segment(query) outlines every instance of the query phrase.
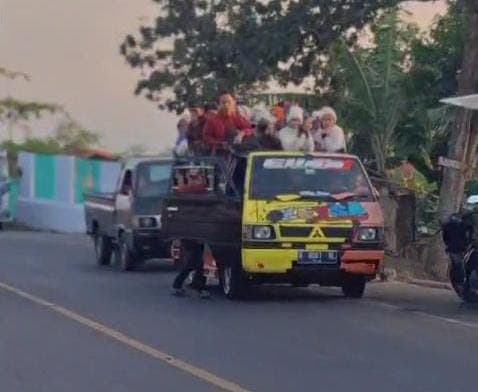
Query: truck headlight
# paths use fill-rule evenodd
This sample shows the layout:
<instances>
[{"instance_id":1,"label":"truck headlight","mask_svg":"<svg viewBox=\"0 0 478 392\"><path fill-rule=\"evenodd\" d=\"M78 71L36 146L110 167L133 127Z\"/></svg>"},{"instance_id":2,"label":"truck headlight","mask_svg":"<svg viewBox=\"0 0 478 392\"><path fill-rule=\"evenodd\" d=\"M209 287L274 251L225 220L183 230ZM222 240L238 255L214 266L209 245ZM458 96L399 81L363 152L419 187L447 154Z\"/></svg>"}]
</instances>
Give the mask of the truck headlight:
<instances>
[{"instance_id":1,"label":"truck headlight","mask_svg":"<svg viewBox=\"0 0 478 392\"><path fill-rule=\"evenodd\" d=\"M275 238L275 234L272 226L266 225L249 225L251 226L246 226L245 229L244 235L245 239L254 240L268 240L273 239Z\"/></svg>"},{"instance_id":2,"label":"truck headlight","mask_svg":"<svg viewBox=\"0 0 478 392\"><path fill-rule=\"evenodd\" d=\"M359 228L357 234L357 240L366 242L369 241L377 241L379 238L378 228L369 228L363 227L365 228Z\"/></svg>"}]
</instances>

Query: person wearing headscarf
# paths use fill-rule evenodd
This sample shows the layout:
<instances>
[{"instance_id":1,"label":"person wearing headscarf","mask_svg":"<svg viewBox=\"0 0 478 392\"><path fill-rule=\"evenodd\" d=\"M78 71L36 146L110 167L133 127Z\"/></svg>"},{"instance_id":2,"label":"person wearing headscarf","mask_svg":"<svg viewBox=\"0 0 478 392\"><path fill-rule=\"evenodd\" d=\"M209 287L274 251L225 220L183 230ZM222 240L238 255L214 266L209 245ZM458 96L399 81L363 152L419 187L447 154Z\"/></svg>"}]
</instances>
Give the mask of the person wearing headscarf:
<instances>
[{"instance_id":1,"label":"person wearing headscarf","mask_svg":"<svg viewBox=\"0 0 478 392\"><path fill-rule=\"evenodd\" d=\"M324 107L319 110L319 115L321 127L319 131L315 136L316 148L320 151L333 153L344 152L346 151L346 144L344 132L337 124L337 116L335 111L330 107Z\"/></svg>"},{"instance_id":2,"label":"person wearing headscarf","mask_svg":"<svg viewBox=\"0 0 478 392\"><path fill-rule=\"evenodd\" d=\"M178 133L174 148L173 149L173 155L176 157L183 157L189 155L188 136L188 130L189 122L187 118L183 117L177 122L177 131Z\"/></svg>"},{"instance_id":3,"label":"person wearing headscarf","mask_svg":"<svg viewBox=\"0 0 478 392\"><path fill-rule=\"evenodd\" d=\"M278 136L283 149L289 151L297 151L310 152L314 151L314 143L311 134L301 128L303 124L303 111L299 106L295 105L289 108L287 119L287 126L279 131Z\"/></svg>"}]
</instances>

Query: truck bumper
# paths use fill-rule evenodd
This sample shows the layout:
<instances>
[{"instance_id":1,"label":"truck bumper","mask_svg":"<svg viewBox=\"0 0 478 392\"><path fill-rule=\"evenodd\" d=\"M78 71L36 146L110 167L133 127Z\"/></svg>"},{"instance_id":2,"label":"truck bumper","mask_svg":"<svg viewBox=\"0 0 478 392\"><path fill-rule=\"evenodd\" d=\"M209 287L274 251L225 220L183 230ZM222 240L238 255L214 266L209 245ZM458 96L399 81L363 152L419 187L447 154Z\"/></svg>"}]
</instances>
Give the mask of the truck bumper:
<instances>
[{"instance_id":1,"label":"truck bumper","mask_svg":"<svg viewBox=\"0 0 478 392\"><path fill-rule=\"evenodd\" d=\"M242 254L242 266L245 273L266 277L266 275L276 276L281 275L285 277L290 276L300 276L306 279L317 280L321 280L321 275L326 276L339 276L343 273L366 275L371 277L376 275L380 271L383 262L384 254L384 250L348 250L339 252L339 260L337 264L331 265L301 265L297 263L298 257L298 249L243 249Z\"/></svg>"},{"instance_id":2,"label":"truck bumper","mask_svg":"<svg viewBox=\"0 0 478 392\"><path fill-rule=\"evenodd\" d=\"M171 258L171 248L170 244L164 241L159 230L136 230L127 235L128 246L136 255L144 259L159 258Z\"/></svg>"}]
</instances>

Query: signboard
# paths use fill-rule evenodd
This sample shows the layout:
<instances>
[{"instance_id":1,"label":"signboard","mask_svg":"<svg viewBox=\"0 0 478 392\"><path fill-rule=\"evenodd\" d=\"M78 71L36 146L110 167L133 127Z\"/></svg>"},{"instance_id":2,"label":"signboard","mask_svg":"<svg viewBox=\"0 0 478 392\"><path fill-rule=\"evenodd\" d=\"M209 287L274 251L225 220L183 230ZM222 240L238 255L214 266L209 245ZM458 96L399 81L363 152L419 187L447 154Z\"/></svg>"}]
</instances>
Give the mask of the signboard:
<instances>
[{"instance_id":1,"label":"signboard","mask_svg":"<svg viewBox=\"0 0 478 392\"><path fill-rule=\"evenodd\" d=\"M329 169L336 170L351 170L353 164L353 160L326 159L318 158L310 159L299 157L301 158L269 158L264 160L263 167L265 169L310 169L325 170Z\"/></svg>"},{"instance_id":2,"label":"signboard","mask_svg":"<svg viewBox=\"0 0 478 392\"><path fill-rule=\"evenodd\" d=\"M458 170L460 170L462 166L461 162L447 158L443 157L439 157L438 161L438 165L443 167L452 168Z\"/></svg>"}]
</instances>

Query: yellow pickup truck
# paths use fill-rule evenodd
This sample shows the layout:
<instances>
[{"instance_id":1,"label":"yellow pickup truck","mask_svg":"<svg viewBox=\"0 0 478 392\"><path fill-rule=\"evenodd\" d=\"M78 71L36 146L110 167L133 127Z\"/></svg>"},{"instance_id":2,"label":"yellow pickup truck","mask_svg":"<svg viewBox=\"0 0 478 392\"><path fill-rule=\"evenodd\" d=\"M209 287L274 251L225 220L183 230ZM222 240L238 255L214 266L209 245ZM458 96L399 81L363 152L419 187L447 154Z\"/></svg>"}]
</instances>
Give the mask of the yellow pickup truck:
<instances>
[{"instance_id":1,"label":"yellow pickup truck","mask_svg":"<svg viewBox=\"0 0 478 392\"><path fill-rule=\"evenodd\" d=\"M193 240L207 245L217 265L220 281L224 294L231 299L245 293L249 284L276 283L289 283L294 286L306 286L310 284L342 287L345 296L358 298L363 296L366 282L379 272L384 256L383 233L383 219L376 192L372 186L362 164L355 155L311 153L280 152L255 152L245 156L232 156L222 161L216 158L191 160L174 164L170 193L166 198L163 214L163 229L166 236L175 240ZM191 172L195 183L188 186L188 176Z\"/></svg>"}]
</instances>

